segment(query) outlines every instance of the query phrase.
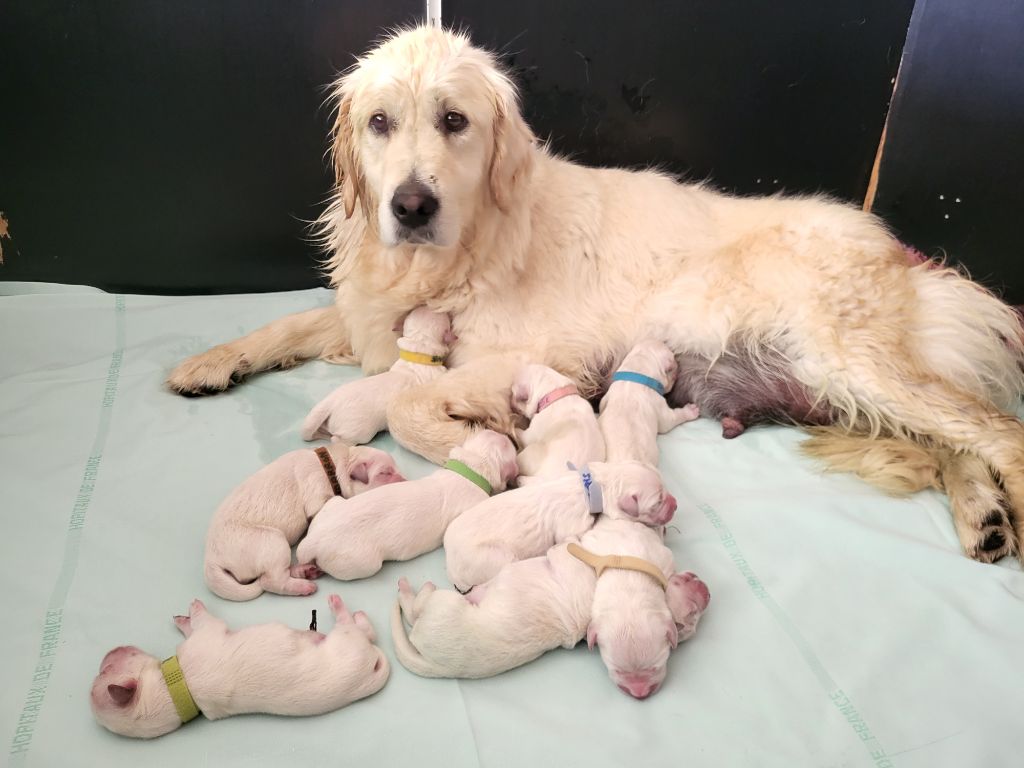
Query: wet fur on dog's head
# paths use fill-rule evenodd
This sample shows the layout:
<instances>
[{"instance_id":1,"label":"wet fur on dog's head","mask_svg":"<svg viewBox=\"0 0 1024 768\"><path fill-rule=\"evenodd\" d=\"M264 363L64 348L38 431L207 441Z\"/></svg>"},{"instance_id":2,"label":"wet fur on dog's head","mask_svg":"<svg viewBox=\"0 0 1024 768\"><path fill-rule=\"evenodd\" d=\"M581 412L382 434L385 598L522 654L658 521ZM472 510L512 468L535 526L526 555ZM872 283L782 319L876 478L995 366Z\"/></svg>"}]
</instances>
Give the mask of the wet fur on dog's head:
<instances>
[{"instance_id":1,"label":"wet fur on dog's head","mask_svg":"<svg viewBox=\"0 0 1024 768\"><path fill-rule=\"evenodd\" d=\"M486 206L506 210L515 187L530 170L533 135L520 116L515 88L490 54L472 46L465 35L425 26L397 33L364 56L335 86L336 113L332 151L339 195L346 217L351 217L358 201L368 226L386 248L408 243L449 247L464 239L466 228ZM398 186L411 183L421 184L439 201L438 211L428 225L409 231L394 215L390 204Z\"/></svg>"}]
</instances>

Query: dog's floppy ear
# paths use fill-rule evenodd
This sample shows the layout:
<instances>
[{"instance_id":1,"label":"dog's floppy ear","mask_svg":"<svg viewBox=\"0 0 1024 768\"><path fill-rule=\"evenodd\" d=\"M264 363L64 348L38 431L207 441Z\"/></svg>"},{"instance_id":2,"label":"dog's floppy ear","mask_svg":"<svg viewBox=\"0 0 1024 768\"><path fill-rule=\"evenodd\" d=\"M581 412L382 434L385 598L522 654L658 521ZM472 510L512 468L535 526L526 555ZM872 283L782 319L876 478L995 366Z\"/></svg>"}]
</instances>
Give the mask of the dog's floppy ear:
<instances>
[{"instance_id":1,"label":"dog's floppy ear","mask_svg":"<svg viewBox=\"0 0 1024 768\"><path fill-rule=\"evenodd\" d=\"M331 151L337 186L342 197L346 218L350 218L354 211L357 198L363 195L363 180L354 145L353 127L350 114L352 101L351 96L342 95L338 104L337 115L332 134L332 147Z\"/></svg>"},{"instance_id":2,"label":"dog's floppy ear","mask_svg":"<svg viewBox=\"0 0 1024 768\"><path fill-rule=\"evenodd\" d=\"M508 93L497 92L495 100L494 143L490 171L490 187L497 207L503 212L508 213L518 183L529 173L532 166L535 137L521 116L511 85L506 83L504 88Z\"/></svg>"},{"instance_id":3,"label":"dog's floppy ear","mask_svg":"<svg viewBox=\"0 0 1024 768\"><path fill-rule=\"evenodd\" d=\"M365 461L360 461L350 467L349 471L349 475L352 480L359 483L368 484L369 482L369 462L364 460Z\"/></svg>"},{"instance_id":4,"label":"dog's floppy ear","mask_svg":"<svg viewBox=\"0 0 1024 768\"><path fill-rule=\"evenodd\" d=\"M125 707L129 705L134 697L137 689L137 682L135 679L125 680L123 685L117 684L109 684L107 687L108 694L115 705L119 707Z\"/></svg>"}]
</instances>

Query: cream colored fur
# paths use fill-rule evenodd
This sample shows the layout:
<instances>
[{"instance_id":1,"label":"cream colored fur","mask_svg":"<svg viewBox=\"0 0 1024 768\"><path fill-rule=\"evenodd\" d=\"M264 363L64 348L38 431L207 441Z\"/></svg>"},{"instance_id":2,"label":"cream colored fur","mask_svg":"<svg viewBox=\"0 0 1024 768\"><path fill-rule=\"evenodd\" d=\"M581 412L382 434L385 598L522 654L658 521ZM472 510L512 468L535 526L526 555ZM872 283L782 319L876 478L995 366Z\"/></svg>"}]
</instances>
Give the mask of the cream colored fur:
<instances>
[{"instance_id":1,"label":"cream colored fur","mask_svg":"<svg viewBox=\"0 0 1024 768\"><path fill-rule=\"evenodd\" d=\"M489 55L458 34L422 26L396 35L373 50L337 83L333 153L338 179L337 198L319 222L338 299L333 322L321 310L295 315L182 363L168 379L176 391L199 393L226 387L235 376L309 357L360 361L369 374L385 369L396 359L391 329L397 317L421 304L452 315L460 343L449 357L450 375L397 396L388 409L389 424L397 441L437 462L476 424L511 430L508 396L514 369L524 361L546 363L573 379L585 395L593 395L632 345L647 336L662 339L676 352L691 351L714 357L733 339L774 347L790 361L790 374L836 411L851 434L889 434L929 442L976 456L1000 476L1008 503L1024 515L1024 426L1003 411L1021 395L1024 337L1019 316L982 288L949 269L908 266L901 246L876 217L818 196L735 198L652 171L587 168L554 156L536 140L519 114L515 88ZM397 184L411 176L429 181L444 213L434 243L392 242L386 208ZM441 109L464 113L470 126L454 138L436 130ZM378 110L387 110L395 125L387 139L371 134L367 121Z\"/></svg>"}]
</instances>

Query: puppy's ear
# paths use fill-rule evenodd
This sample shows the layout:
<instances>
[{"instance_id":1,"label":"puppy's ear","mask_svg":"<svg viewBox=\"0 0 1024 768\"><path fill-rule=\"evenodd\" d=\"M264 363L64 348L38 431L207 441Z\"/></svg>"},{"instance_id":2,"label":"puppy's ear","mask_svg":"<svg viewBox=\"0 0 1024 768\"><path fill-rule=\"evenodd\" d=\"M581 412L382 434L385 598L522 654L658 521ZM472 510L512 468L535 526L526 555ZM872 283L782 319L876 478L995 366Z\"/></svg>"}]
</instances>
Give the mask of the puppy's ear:
<instances>
[{"instance_id":1,"label":"puppy's ear","mask_svg":"<svg viewBox=\"0 0 1024 768\"><path fill-rule=\"evenodd\" d=\"M521 116L514 88L511 83L504 79L497 87L494 97L495 113L493 128L493 151L490 169L490 184L492 195L499 210L508 214L520 180L529 174L532 167L535 137Z\"/></svg>"},{"instance_id":2,"label":"puppy's ear","mask_svg":"<svg viewBox=\"0 0 1024 768\"><path fill-rule=\"evenodd\" d=\"M352 101L350 96L343 95L339 101L336 120L332 132L332 144L331 151L337 186L343 201L346 218L350 218L354 211L357 199L364 195L364 182L355 147L353 127L350 114Z\"/></svg>"},{"instance_id":3,"label":"puppy's ear","mask_svg":"<svg viewBox=\"0 0 1024 768\"><path fill-rule=\"evenodd\" d=\"M369 484L369 462L364 460L352 465L349 470L349 476L353 481L365 484Z\"/></svg>"},{"instance_id":4,"label":"puppy's ear","mask_svg":"<svg viewBox=\"0 0 1024 768\"><path fill-rule=\"evenodd\" d=\"M130 704L134 697L137 689L137 681L134 679L130 679L120 684L109 684L107 688L108 694L115 705L119 707L126 707Z\"/></svg>"},{"instance_id":5,"label":"puppy's ear","mask_svg":"<svg viewBox=\"0 0 1024 768\"><path fill-rule=\"evenodd\" d=\"M635 518L639 517L639 501L637 493L620 497L618 503L621 510L627 515Z\"/></svg>"},{"instance_id":6,"label":"puppy's ear","mask_svg":"<svg viewBox=\"0 0 1024 768\"><path fill-rule=\"evenodd\" d=\"M594 623L591 623L588 627L586 640L587 640L588 649L592 651L598 640L597 629Z\"/></svg>"},{"instance_id":7,"label":"puppy's ear","mask_svg":"<svg viewBox=\"0 0 1024 768\"><path fill-rule=\"evenodd\" d=\"M674 650L678 646L679 636L679 631L677 626L674 621L670 620L666 624L666 636L671 648Z\"/></svg>"}]
</instances>

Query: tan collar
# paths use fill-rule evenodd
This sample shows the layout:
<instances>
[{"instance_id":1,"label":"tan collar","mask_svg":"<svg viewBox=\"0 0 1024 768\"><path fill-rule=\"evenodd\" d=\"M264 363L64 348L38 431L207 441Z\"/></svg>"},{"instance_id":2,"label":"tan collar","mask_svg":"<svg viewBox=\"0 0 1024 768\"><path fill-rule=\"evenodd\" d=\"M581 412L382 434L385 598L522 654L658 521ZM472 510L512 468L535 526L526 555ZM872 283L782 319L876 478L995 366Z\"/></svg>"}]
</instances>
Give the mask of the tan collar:
<instances>
[{"instance_id":1,"label":"tan collar","mask_svg":"<svg viewBox=\"0 0 1024 768\"><path fill-rule=\"evenodd\" d=\"M629 570L645 573L657 581L664 590L668 587L668 581L661 570L651 562L637 557L621 555L598 555L587 550L574 543L569 543L567 550L570 554L593 568L599 578L606 568Z\"/></svg>"}]
</instances>

